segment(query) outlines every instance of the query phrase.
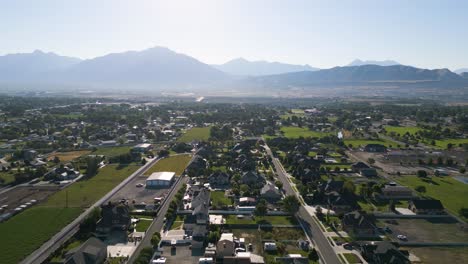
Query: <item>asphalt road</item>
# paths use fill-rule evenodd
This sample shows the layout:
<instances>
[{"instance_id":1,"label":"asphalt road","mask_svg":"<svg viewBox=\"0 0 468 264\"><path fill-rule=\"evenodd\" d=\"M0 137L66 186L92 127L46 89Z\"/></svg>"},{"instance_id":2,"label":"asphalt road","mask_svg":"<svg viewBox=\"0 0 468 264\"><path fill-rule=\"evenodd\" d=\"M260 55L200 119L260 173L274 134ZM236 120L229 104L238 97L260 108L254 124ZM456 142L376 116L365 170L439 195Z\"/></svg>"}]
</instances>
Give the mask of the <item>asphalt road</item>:
<instances>
[{"instance_id":1,"label":"asphalt road","mask_svg":"<svg viewBox=\"0 0 468 264\"><path fill-rule=\"evenodd\" d=\"M327 264L341 264L339 259L334 250L325 236L320 229L319 225L310 213L306 209L304 206L301 206L297 214L297 216L301 221L309 237L311 237L321 257L321 262ZM295 192L290 183L285 173L286 173L282 165L278 159L274 157L269 147L265 145L267 153L271 156L274 165L279 179L283 184L283 188L287 195L292 195L301 196Z\"/></svg>"},{"instance_id":2,"label":"asphalt road","mask_svg":"<svg viewBox=\"0 0 468 264\"><path fill-rule=\"evenodd\" d=\"M28 264L30 263L39 264L43 262L56 250L64 243L74 235L78 230L79 225L93 209L94 207L98 207L104 203L127 184L140 174L142 174L158 161L160 159L153 159L140 168L128 177L118 185L112 190L91 206L72 222L55 235L45 243L38 249L25 258L21 263Z\"/></svg>"},{"instance_id":3,"label":"asphalt road","mask_svg":"<svg viewBox=\"0 0 468 264\"><path fill-rule=\"evenodd\" d=\"M170 204L180 187L185 183L186 183L188 178L184 176L184 177L181 176L180 180L177 181L164 201L164 204L160 207L156 217L151 224L147 230L142 240L130 257L127 263L131 264L136 260L141 250L146 247L152 247L151 242L152 235L156 232L160 232L164 225L164 219Z\"/></svg>"}]
</instances>

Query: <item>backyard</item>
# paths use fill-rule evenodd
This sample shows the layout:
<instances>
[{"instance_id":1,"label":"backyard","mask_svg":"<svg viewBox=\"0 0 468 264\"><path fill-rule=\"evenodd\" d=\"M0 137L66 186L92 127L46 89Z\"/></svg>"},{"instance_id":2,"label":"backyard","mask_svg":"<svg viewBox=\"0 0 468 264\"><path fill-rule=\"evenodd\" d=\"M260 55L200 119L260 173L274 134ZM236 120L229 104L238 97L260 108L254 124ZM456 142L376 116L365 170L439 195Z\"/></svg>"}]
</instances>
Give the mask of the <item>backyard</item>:
<instances>
[{"instance_id":1,"label":"backyard","mask_svg":"<svg viewBox=\"0 0 468 264\"><path fill-rule=\"evenodd\" d=\"M223 191L213 191L212 190L211 195L212 204L217 207L222 207L232 205L233 203L231 199L225 196L225 192Z\"/></svg>"},{"instance_id":2,"label":"backyard","mask_svg":"<svg viewBox=\"0 0 468 264\"><path fill-rule=\"evenodd\" d=\"M56 157L58 157L61 162L68 162L73 160L81 156L91 153L91 151L87 150L82 150L78 151L62 152L55 152L47 158L49 159L47 160L52 160Z\"/></svg>"}]
</instances>

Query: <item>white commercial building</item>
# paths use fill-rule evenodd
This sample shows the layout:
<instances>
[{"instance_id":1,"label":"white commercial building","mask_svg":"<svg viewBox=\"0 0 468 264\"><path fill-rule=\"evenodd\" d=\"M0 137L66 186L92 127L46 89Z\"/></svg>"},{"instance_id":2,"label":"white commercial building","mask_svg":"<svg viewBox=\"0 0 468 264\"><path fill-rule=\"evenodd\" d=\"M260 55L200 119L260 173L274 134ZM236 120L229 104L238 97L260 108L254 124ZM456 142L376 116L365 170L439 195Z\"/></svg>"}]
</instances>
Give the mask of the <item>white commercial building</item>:
<instances>
[{"instance_id":1,"label":"white commercial building","mask_svg":"<svg viewBox=\"0 0 468 264\"><path fill-rule=\"evenodd\" d=\"M146 183L146 187L149 188L167 187L171 185L173 181L175 176L175 172L156 172L154 173L153 173L147 178Z\"/></svg>"}]
</instances>

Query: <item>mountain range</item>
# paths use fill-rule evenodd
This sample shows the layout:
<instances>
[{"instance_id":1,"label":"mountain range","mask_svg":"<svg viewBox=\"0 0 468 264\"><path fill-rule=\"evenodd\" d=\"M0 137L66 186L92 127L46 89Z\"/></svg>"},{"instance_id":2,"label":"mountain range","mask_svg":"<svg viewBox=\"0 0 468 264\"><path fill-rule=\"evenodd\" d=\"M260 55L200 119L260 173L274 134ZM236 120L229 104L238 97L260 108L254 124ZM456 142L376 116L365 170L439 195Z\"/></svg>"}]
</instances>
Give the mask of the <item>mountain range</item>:
<instances>
[{"instance_id":1,"label":"mountain range","mask_svg":"<svg viewBox=\"0 0 468 264\"><path fill-rule=\"evenodd\" d=\"M297 88L308 89L338 87L361 89L356 87L380 87L384 85L392 91L405 87L430 87L444 89L468 88L468 79L466 74L460 75L445 69L431 70L402 65L394 61L367 61L355 60L348 66L325 69L314 68L308 65L295 65L275 62L259 61L249 61L241 58L233 60L221 65L209 65L189 56L175 52L163 47L155 47L145 50L114 53L99 57L85 60L37 51L29 53L0 56L0 84L38 84L71 85L105 90L109 88L141 88L151 91L171 91L179 89L197 91L241 90L255 92L252 87L265 89L276 88L284 91Z\"/></svg>"},{"instance_id":2,"label":"mountain range","mask_svg":"<svg viewBox=\"0 0 468 264\"><path fill-rule=\"evenodd\" d=\"M306 65L296 65L277 62L259 61L249 61L243 58L237 58L220 65L211 65L221 71L222 71L232 75L249 76L271 75L278 74L293 72L306 71L315 71L320 69L316 68Z\"/></svg>"}]
</instances>

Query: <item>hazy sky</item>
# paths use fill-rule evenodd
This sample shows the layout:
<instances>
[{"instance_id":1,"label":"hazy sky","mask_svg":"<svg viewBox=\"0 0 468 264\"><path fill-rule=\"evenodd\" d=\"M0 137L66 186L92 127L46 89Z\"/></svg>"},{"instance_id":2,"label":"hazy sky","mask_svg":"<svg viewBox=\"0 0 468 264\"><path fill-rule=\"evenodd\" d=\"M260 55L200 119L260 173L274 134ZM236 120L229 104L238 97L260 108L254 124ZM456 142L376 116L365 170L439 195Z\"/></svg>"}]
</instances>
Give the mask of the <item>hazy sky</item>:
<instances>
[{"instance_id":1,"label":"hazy sky","mask_svg":"<svg viewBox=\"0 0 468 264\"><path fill-rule=\"evenodd\" d=\"M272 1L239 0L229 1L218 0L208 1L195 0L179 1L169 0L165 1L69 0L29 0L0 0L0 54L28 52L39 49L65 55L87 58L129 50L139 50L155 46L165 46L175 51L187 54L207 63L221 63L239 56L256 61L260 59L310 65L323 68L347 64L355 58L374 60L393 59L405 64L429 68L455 68L468 67L468 1L390 0L386 1L370 0L340 1L284 0Z\"/></svg>"}]
</instances>

